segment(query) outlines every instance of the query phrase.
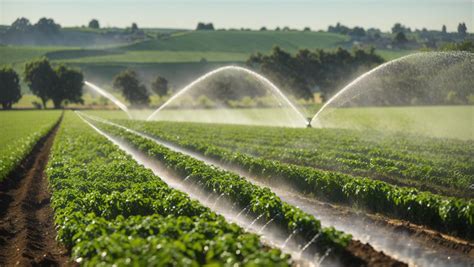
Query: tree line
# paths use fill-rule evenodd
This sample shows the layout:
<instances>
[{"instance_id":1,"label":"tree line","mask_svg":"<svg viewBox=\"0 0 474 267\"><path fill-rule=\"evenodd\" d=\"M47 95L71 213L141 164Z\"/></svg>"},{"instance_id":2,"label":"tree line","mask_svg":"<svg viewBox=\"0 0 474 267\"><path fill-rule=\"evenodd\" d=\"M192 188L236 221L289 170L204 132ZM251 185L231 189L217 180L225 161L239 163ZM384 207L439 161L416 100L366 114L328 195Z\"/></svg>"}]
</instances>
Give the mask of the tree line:
<instances>
[{"instance_id":1,"label":"tree line","mask_svg":"<svg viewBox=\"0 0 474 267\"><path fill-rule=\"evenodd\" d=\"M81 43L91 45L91 38L83 40L84 36L83 35L77 36L79 38L70 38L75 35L69 31L64 31L59 23L57 23L51 18L41 17L36 23L32 23L28 18L20 17L15 20L5 31L0 32L0 42L4 44L41 45L59 44L60 45L76 45ZM137 23L132 23L131 26L124 29L109 29L101 31L99 36L95 36L95 38L100 38L104 43L106 39L114 40L119 39L128 41L144 39L145 35L144 31L138 27ZM100 29L100 22L96 19L91 19L88 24L87 27L94 30ZM84 29L86 26L82 26Z\"/></svg>"},{"instance_id":2,"label":"tree line","mask_svg":"<svg viewBox=\"0 0 474 267\"><path fill-rule=\"evenodd\" d=\"M327 51L320 49L313 51L306 49L300 50L294 55L281 49L277 45L268 56L258 53L250 56L246 63L249 67L254 69L261 73L277 84L287 93L292 95L297 98L302 98L307 99L312 98L314 92L320 92L323 97L331 95L337 90L341 88L348 78L352 78L384 62L383 58L376 54L374 48L368 49L355 48L351 51L342 48L338 48L333 51Z\"/></svg>"},{"instance_id":3,"label":"tree line","mask_svg":"<svg viewBox=\"0 0 474 267\"><path fill-rule=\"evenodd\" d=\"M29 88L32 94L41 99L43 109L47 107L47 101L52 100L55 109L62 108L63 104L74 103L84 104L82 97L83 93L84 76L81 71L60 64L56 66L52 66L48 59L43 57L26 63L23 72L23 80ZM131 105L136 107L147 106L150 101L150 93L145 85L140 82L138 74L134 70L128 69L117 74L113 80L113 87L121 92L122 96L129 101ZM13 105L19 101L22 96L20 82L20 77L14 69L10 66L2 66L0 69L0 103L3 109L11 109ZM168 82L164 77L157 75L151 86L151 91L160 96L166 96L169 92L169 86Z\"/></svg>"},{"instance_id":4,"label":"tree line","mask_svg":"<svg viewBox=\"0 0 474 267\"><path fill-rule=\"evenodd\" d=\"M139 76L136 71L131 69L127 69L117 74L113 79L113 87L121 92L122 96L134 107L142 107L147 106L150 102L150 93L147 88L144 84L140 82ZM151 92L161 97L166 96L169 92L169 85L167 79L159 75L158 74L151 84Z\"/></svg>"},{"instance_id":5,"label":"tree line","mask_svg":"<svg viewBox=\"0 0 474 267\"><path fill-rule=\"evenodd\" d=\"M53 67L45 57L26 63L23 72L23 79L32 93L41 99L43 108L46 108L46 104L48 100L52 100L55 109L61 108L64 103L83 103L82 94L82 88L84 79L82 74L79 70L73 69L61 64ZM11 66L4 66L0 68L0 102L3 109L11 109L13 104L18 102L22 96L19 76Z\"/></svg>"}]
</instances>

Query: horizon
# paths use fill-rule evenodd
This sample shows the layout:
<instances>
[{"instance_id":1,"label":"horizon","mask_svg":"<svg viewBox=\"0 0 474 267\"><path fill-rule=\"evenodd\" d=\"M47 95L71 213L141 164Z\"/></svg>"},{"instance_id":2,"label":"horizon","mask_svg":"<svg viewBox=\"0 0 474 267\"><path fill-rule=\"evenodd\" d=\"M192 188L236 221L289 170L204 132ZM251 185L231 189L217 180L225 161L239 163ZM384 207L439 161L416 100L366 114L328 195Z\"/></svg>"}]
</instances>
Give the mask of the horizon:
<instances>
[{"instance_id":1,"label":"horizon","mask_svg":"<svg viewBox=\"0 0 474 267\"><path fill-rule=\"evenodd\" d=\"M474 13L473 4L469 1L463 0L447 1L425 0L414 3L408 0L396 1L392 0L374 1L368 0L350 1L328 1L324 0L310 1L306 0L293 2L286 0L271 2L266 0L252 1L247 0L238 2L230 0L207 0L197 3L186 0L176 1L156 1L144 0L131 2L131 0L116 0L105 2L66 0L36 0L22 1L0 0L0 25L10 25L17 18L26 16L33 24L41 17L52 18L63 27L76 27L86 25L92 19L98 19L102 28L115 27L121 28L130 26L133 21L140 27L146 28L194 29L198 22L213 23L216 29L243 28L259 29L264 26L268 29L281 28L286 26L296 29L302 29L309 26L312 30L326 30L329 25L334 25L338 22L349 27L360 26L366 28L378 28L387 33L395 23L400 23L413 29L441 30L442 25L446 25L448 32L455 32L460 21L466 23L468 32L472 32L473 23L472 18ZM375 16L367 16L367 11L371 14L379 14ZM241 18L245 13L245 19Z\"/></svg>"}]
</instances>

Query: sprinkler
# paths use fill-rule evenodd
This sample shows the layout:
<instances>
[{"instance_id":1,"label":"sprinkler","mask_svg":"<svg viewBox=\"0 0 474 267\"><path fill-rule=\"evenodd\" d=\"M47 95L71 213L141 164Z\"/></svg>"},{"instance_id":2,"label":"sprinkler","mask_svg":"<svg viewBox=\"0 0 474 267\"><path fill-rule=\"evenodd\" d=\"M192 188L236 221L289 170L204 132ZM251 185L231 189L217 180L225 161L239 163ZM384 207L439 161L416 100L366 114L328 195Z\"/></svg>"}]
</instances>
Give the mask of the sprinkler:
<instances>
[{"instance_id":1,"label":"sprinkler","mask_svg":"<svg viewBox=\"0 0 474 267\"><path fill-rule=\"evenodd\" d=\"M307 118L307 121L306 128L312 128L311 121L312 118Z\"/></svg>"}]
</instances>

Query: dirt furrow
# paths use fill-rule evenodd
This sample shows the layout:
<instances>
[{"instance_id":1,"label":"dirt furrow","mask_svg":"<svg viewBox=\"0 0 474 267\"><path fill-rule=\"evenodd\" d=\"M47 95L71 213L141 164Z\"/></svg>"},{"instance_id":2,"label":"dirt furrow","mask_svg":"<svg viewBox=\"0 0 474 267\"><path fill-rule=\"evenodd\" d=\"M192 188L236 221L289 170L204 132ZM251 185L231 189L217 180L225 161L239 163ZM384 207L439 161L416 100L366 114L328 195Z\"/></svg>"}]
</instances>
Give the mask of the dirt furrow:
<instances>
[{"instance_id":1,"label":"dirt furrow","mask_svg":"<svg viewBox=\"0 0 474 267\"><path fill-rule=\"evenodd\" d=\"M12 172L0 186L0 266L7 266L17 265L24 266L62 266L68 264L68 251L56 241L56 231L54 226L53 211L49 204L51 196L48 187L48 182L44 172L48 161L48 157L59 123L59 121L52 130L36 144L29 156L23 161L17 169Z\"/></svg>"}]
</instances>

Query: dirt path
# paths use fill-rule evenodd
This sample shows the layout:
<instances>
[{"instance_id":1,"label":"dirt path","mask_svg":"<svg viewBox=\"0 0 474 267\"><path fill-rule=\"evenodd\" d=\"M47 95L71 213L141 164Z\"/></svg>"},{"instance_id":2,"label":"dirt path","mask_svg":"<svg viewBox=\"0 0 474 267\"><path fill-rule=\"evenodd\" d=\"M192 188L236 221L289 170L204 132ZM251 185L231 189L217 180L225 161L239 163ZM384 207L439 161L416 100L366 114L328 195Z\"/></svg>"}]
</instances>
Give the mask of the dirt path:
<instances>
[{"instance_id":1,"label":"dirt path","mask_svg":"<svg viewBox=\"0 0 474 267\"><path fill-rule=\"evenodd\" d=\"M0 266L10 266L14 265L27 266L60 266L67 265L68 259L67 250L55 240L56 234L53 217L53 211L50 205L50 194L46 177L44 173L50 151L59 122L48 135L41 139L30 154L20 165L0 186Z\"/></svg>"}]
</instances>

